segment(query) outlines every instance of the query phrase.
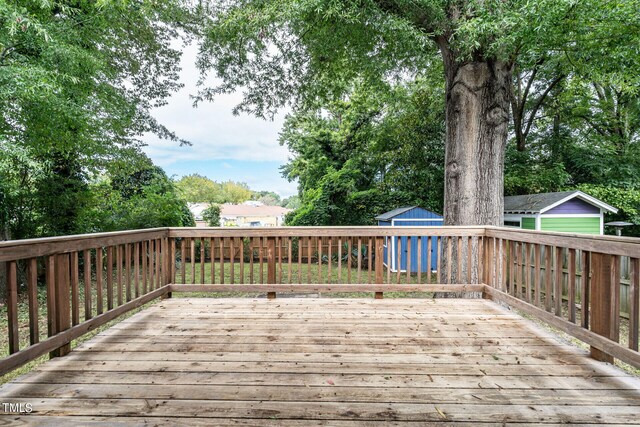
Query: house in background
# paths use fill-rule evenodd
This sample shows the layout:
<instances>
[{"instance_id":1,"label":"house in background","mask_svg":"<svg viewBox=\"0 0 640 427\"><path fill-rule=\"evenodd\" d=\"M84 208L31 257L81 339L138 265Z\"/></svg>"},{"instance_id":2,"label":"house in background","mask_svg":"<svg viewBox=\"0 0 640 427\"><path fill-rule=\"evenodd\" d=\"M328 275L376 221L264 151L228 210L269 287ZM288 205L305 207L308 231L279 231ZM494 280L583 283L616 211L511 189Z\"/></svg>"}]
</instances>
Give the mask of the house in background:
<instances>
[{"instance_id":1,"label":"house in background","mask_svg":"<svg viewBox=\"0 0 640 427\"><path fill-rule=\"evenodd\" d=\"M272 227L284 225L284 219L286 214L292 210L278 206L269 206L265 205L260 202L253 202L249 201L239 205L231 204L224 204L220 205L220 221L222 227ZM207 223L203 218L203 212L209 207L210 203L190 203L188 206L195 219L197 227L206 227Z\"/></svg>"},{"instance_id":2,"label":"house in background","mask_svg":"<svg viewBox=\"0 0 640 427\"><path fill-rule=\"evenodd\" d=\"M440 215L417 206L406 207L398 208L375 217L379 226L393 226L391 227L404 226L412 227L419 226L443 226L443 217ZM391 250L391 271L406 271L408 266L409 250L409 239L411 242L411 258L409 267L413 273L418 272L418 237L410 237L385 237L384 246L384 256L383 264L387 265L389 258L388 250ZM422 272L426 272L429 265L429 256L430 262L431 270L437 270L437 258L438 244L437 237L421 237L420 260L420 268ZM400 246L400 256L398 259L398 243ZM427 244L431 239L431 245Z\"/></svg>"},{"instance_id":3,"label":"house in background","mask_svg":"<svg viewBox=\"0 0 640 427\"><path fill-rule=\"evenodd\" d=\"M617 213L617 209L581 191L569 191L565 192L546 193L504 197L504 225L523 229L547 231L554 231L600 235L604 234L604 221L603 217L605 212Z\"/></svg>"},{"instance_id":4,"label":"house in background","mask_svg":"<svg viewBox=\"0 0 640 427\"><path fill-rule=\"evenodd\" d=\"M287 213L291 212L291 209L278 206L274 206L251 204L243 204L239 205L227 204L222 204L221 207L220 219L221 217L221 226L226 227L234 226L241 227L274 227L284 225L284 220Z\"/></svg>"},{"instance_id":5,"label":"house in background","mask_svg":"<svg viewBox=\"0 0 640 427\"><path fill-rule=\"evenodd\" d=\"M194 217L197 227L203 227L207 225L203 218L203 212L209 207L209 203L188 203L188 207Z\"/></svg>"}]
</instances>

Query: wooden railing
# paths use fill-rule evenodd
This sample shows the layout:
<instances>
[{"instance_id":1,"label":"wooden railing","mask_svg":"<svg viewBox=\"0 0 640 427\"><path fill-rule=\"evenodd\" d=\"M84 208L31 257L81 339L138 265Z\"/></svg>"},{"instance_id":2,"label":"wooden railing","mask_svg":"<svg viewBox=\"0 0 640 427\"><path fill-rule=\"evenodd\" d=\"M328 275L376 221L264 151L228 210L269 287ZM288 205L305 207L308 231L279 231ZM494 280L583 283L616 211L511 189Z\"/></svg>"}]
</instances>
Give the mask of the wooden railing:
<instances>
[{"instance_id":1,"label":"wooden railing","mask_svg":"<svg viewBox=\"0 0 640 427\"><path fill-rule=\"evenodd\" d=\"M133 309L168 293L168 229L151 229L147 230L0 242L0 263L5 262L5 282L6 298L8 354L0 363L0 375L49 352L52 357L66 355L70 350L70 343L75 339ZM19 289L24 297L20 300L28 307L28 331L19 327L26 322L19 320L18 293Z\"/></svg>"},{"instance_id":2,"label":"wooden railing","mask_svg":"<svg viewBox=\"0 0 640 427\"><path fill-rule=\"evenodd\" d=\"M595 359L612 362L614 357L638 367L640 363L638 348L640 309L640 239L603 236L574 235L563 233L533 232L521 230L487 227L484 239L484 251L486 295L520 309L591 345L591 354ZM621 299L621 260L629 264L629 289L624 306L628 307L628 320L620 315ZM620 336L622 322L626 330L625 336Z\"/></svg>"},{"instance_id":3,"label":"wooden railing","mask_svg":"<svg viewBox=\"0 0 640 427\"><path fill-rule=\"evenodd\" d=\"M264 292L271 299L279 292L370 292L380 299L384 292L402 291L477 293L525 311L591 345L593 357L609 361L614 357L640 367L638 348L640 240L537 232L491 227L290 227L286 228L169 228L18 241L0 242L0 263L5 263L8 354L0 363L0 375L47 353L54 357L68 353L73 340L131 310L157 298L168 297L174 292ZM628 320L619 316L621 300L620 283L621 259L629 265L627 302ZM18 314L27 311L28 321L19 321ZM629 330L620 337L621 325Z\"/></svg>"},{"instance_id":4,"label":"wooden railing","mask_svg":"<svg viewBox=\"0 0 640 427\"><path fill-rule=\"evenodd\" d=\"M387 228L379 227L298 227L280 229L238 228L216 229L171 229L169 237L173 263L171 273L171 291L195 291L268 290L272 298L275 292L306 291L332 292L369 291L380 293L384 291L442 291L455 289L482 292L482 286L468 286L480 284L480 248L484 227L459 227L422 228L402 227ZM458 257L464 266L469 266L464 277L444 259L439 248L444 247L451 249L455 246L459 250ZM441 287L442 280L449 284L462 285L457 287Z\"/></svg>"}]
</instances>

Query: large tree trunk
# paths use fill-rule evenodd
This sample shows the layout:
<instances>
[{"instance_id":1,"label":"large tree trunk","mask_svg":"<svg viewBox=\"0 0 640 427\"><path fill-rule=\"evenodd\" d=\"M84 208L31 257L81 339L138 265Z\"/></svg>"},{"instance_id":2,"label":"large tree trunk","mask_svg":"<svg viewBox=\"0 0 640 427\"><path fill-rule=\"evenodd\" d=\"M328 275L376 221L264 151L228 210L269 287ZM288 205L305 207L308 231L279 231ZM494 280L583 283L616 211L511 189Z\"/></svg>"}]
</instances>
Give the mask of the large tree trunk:
<instances>
[{"instance_id":1,"label":"large tree trunk","mask_svg":"<svg viewBox=\"0 0 640 427\"><path fill-rule=\"evenodd\" d=\"M508 132L510 92L512 73L511 66L501 61L480 61L459 63L449 50L443 50L446 80L446 137L444 219L445 225L502 225L503 217L504 154ZM472 245L473 261L467 265L467 256L457 259L457 239L452 239L453 248L450 252L446 242L442 246L441 283L455 283L459 271L462 283L467 281L468 269L471 269L472 283L479 282L477 266L479 261L478 244ZM446 277L447 263L451 263L451 278ZM467 254L466 242L460 253ZM448 253L453 255L449 260Z\"/></svg>"},{"instance_id":2,"label":"large tree trunk","mask_svg":"<svg viewBox=\"0 0 640 427\"><path fill-rule=\"evenodd\" d=\"M503 207L504 154L508 131L511 70L504 62L486 62L473 62L458 66L454 64L446 68L447 85L446 90L446 131L444 219L446 225L502 225Z\"/></svg>"}]
</instances>

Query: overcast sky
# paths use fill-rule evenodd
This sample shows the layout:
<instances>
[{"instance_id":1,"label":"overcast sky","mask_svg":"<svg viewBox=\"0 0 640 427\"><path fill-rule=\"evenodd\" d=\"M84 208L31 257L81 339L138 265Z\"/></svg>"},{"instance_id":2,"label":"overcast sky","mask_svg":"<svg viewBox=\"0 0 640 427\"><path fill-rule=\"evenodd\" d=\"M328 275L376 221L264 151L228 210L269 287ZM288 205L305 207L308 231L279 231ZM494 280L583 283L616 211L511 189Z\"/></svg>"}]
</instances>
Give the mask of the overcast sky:
<instances>
[{"instance_id":1,"label":"overcast sky","mask_svg":"<svg viewBox=\"0 0 640 427\"><path fill-rule=\"evenodd\" d=\"M290 183L280 175L279 167L287 161L288 153L287 149L279 145L277 139L284 120L284 112L271 121L266 121L248 115L233 116L231 109L241 101L241 93L219 96L214 103L204 102L194 109L189 94L195 94L198 75L195 65L196 49L192 47L185 50L182 60L182 69L181 78L186 87L172 96L167 105L154 111L154 116L163 124L182 138L191 141L194 145L181 147L178 143L162 140L150 134L143 139L148 145L144 150L147 155L170 176L181 176L196 173L206 176L213 180L220 181L231 180L245 182L254 190L272 190L284 197L296 194L296 183Z\"/></svg>"}]
</instances>

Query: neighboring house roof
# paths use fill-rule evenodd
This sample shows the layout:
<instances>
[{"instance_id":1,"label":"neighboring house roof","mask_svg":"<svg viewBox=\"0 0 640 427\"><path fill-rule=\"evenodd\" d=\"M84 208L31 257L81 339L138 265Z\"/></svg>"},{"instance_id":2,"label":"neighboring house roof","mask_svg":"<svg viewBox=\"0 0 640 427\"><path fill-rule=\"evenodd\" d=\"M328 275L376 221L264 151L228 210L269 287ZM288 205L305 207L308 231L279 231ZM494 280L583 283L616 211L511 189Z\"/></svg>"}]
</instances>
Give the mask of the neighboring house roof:
<instances>
[{"instance_id":1,"label":"neighboring house roof","mask_svg":"<svg viewBox=\"0 0 640 427\"><path fill-rule=\"evenodd\" d=\"M604 210L616 213L617 209L587 194L580 191L567 191L563 192L545 193L515 196L508 196L504 198L504 213L515 213L534 214L543 213L574 198L578 198L583 200Z\"/></svg>"},{"instance_id":2,"label":"neighboring house roof","mask_svg":"<svg viewBox=\"0 0 640 427\"><path fill-rule=\"evenodd\" d=\"M285 215L292 210L290 209L278 206L270 206L264 205L260 206L246 205L239 205L225 204L221 206L221 210L220 217L257 217L280 216Z\"/></svg>"}]
</instances>

